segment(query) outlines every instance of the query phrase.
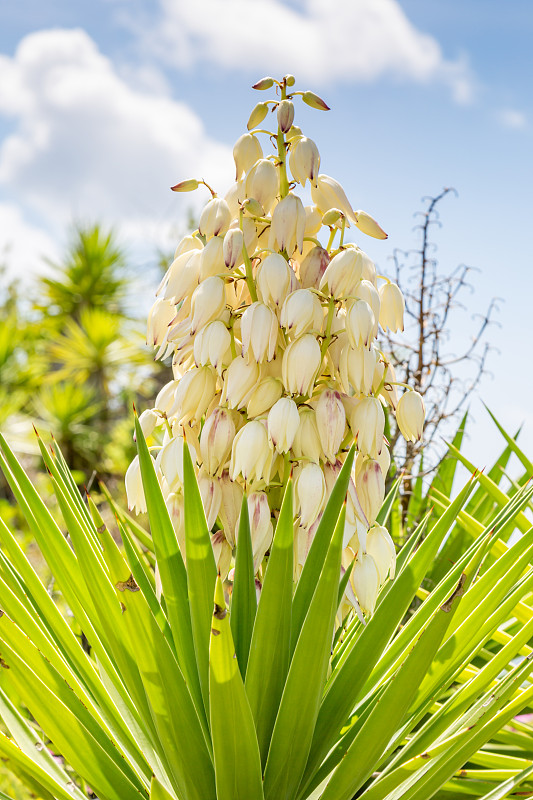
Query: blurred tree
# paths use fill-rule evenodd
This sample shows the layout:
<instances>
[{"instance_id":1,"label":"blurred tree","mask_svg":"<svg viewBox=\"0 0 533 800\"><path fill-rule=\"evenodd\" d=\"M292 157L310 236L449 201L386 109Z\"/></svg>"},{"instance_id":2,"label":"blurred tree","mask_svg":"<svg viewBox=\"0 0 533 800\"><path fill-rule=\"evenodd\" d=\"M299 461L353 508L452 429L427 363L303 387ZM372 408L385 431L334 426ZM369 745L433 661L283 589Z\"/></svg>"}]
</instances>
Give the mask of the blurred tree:
<instances>
[{"instance_id":1,"label":"blurred tree","mask_svg":"<svg viewBox=\"0 0 533 800\"><path fill-rule=\"evenodd\" d=\"M474 315L470 333L465 327L465 321L458 319L457 312L466 310L461 298L466 290L473 290L468 280L474 268L462 264L450 271L439 269L439 263L434 254L436 246L431 237L431 229L441 226L438 205L454 189L444 188L440 194L425 199L426 209L418 213L422 221L415 228L421 235L420 248L408 251L395 251L393 257L397 282L405 298L405 331L399 338L388 332L382 335L382 348L389 356L399 382L407 383L423 396L426 408L426 420L423 439L418 443L405 442L391 416L388 434L394 466L389 481L395 472L404 472L401 491L404 521L413 487L413 475L427 476L436 469L447 451L442 438L452 433L468 401L487 369L486 364L491 345L487 340L487 332L497 309L498 298L493 298L484 313Z\"/></svg>"}]
</instances>

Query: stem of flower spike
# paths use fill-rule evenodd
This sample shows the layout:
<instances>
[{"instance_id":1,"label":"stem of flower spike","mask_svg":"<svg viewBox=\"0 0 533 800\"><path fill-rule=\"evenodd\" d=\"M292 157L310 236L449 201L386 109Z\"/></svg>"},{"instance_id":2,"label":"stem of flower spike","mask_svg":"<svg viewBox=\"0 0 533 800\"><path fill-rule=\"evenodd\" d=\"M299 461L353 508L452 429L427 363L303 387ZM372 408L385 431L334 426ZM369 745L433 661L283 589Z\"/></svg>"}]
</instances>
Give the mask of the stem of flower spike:
<instances>
[{"instance_id":1,"label":"stem of flower spike","mask_svg":"<svg viewBox=\"0 0 533 800\"><path fill-rule=\"evenodd\" d=\"M251 296L252 302L256 302L258 298L254 281L251 261L249 257L245 243L243 241L243 257L245 265L247 286ZM241 208L239 216L240 229L243 231L243 211Z\"/></svg>"},{"instance_id":2,"label":"stem of flower spike","mask_svg":"<svg viewBox=\"0 0 533 800\"><path fill-rule=\"evenodd\" d=\"M328 302L328 314L326 324L326 331L321 347L321 356L322 361L326 353L332 338L331 331L334 313L335 306L335 302L334 298L330 298Z\"/></svg>"},{"instance_id":3,"label":"stem of flower spike","mask_svg":"<svg viewBox=\"0 0 533 800\"><path fill-rule=\"evenodd\" d=\"M287 153L286 148L285 137L278 125L277 143L280 171L280 194L282 198L288 195L289 191L289 185L286 166L286 157ZM281 93L281 100L286 100L286 82L284 78L280 85Z\"/></svg>"}]
</instances>

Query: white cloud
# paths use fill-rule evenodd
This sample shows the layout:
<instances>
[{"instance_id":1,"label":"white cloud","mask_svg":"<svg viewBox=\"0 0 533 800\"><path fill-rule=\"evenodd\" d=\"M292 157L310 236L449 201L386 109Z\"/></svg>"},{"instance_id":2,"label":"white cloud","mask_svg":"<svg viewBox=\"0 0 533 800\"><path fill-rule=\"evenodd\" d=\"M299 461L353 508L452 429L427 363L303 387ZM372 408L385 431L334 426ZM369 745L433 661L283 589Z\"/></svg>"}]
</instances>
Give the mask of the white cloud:
<instances>
[{"instance_id":1,"label":"white cloud","mask_svg":"<svg viewBox=\"0 0 533 800\"><path fill-rule=\"evenodd\" d=\"M278 76L292 71L300 81L311 81L314 86L334 82L372 81L384 75L421 82L439 80L449 85L459 103L469 99L472 89L468 67L462 61L452 62L446 60L436 39L418 30L409 20L397 0L338 0L333 4L325 0L302 0L290 5L284 0L194 0L159 0L163 16L154 29L142 32L145 44L163 58L182 68L189 68L198 63L210 62L227 69L237 69Z\"/></svg>"},{"instance_id":2,"label":"white cloud","mask_svg":"<svg viewBox=\"0 0 533 800\"><path fill-rule=\"evenodd\" d=\"M0 264L6 267L10 276L17 276L22 282L36 272L42 272L45 264L44 259L55 259L58 255L56 243L45 231L27 221L24 217L21 209L10 203L0 203Z\"/></svg>"},{"instance_id":3,"label":"white cloud","mask_svg":"<svg viewBox=\"0 0 533 800\"><path fill-rule=\"evenodd\" d=\"M200 119L189 107L170 98L162 81L158 92L154 92L155 77L148 74L146 81L151 90L135 88L120 76L111 62L99 52L95 43L83 30L48 30L28 35L21 42L13 58L0 56L0 113L12 117L13 129L0 146L0 185L10 197L39 217L50 230L60 233L71 220L103 220L108 224L119 223L122 231L135 237L147 235L157 239L156 228L165 226L171 213L181 213L188 202L170 194L169 187L183 178L207 176L216 187L225 188L232 178L233 164L230 151L207 135Z\"/></svg>"},{"instance_id":4,"label":"white cloud","mask_svg":"<svg viewBox=\"0 0 533 800\"><path fill-rule=\"evenodd\" d=\"M505 108L507 109L501 109L498 114L498 121L505 127L517 130L527 128L527 116L522 112L515 109Z\"/></svg>"}]
</instances>

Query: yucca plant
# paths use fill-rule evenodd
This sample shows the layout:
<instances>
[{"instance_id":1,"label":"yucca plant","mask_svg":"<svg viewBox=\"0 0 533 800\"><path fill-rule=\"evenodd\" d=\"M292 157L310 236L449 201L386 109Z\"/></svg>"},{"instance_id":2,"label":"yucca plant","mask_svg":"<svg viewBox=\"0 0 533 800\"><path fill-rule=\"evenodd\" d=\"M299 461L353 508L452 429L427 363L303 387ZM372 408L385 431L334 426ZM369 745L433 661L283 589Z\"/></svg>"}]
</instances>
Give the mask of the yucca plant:
<instances>
[{"instance_id":1,"label":"yucca plant","mask_svg":"<svg viewBox=\"0 0 533 800\"><path fill-rule=\"evenodd\" d=\"M8 527L0 523L0 715L8 732L0 737L0 755L38 797L58 799L95 796L103 800L352 800L451 798L464 794L497 798L528 787L533 746L528 725L516 717L532 703L529 642L533 634L533 534L524 511L533 494L533 487L519 486L507 496L477 471L452 501L448 464L437 510L413 523L398 554L385 527L395 506L398 480L384 497L388 458L383 405L389 406L406 438L415 441L422 435L423 402L408 386L399 399L387 356L375 347L378 327L402 328L402 294L357 246L344 240L349 223L379 239L386 235L369 215L352 209L339 183L318 173L319 151L293 124L295 95L316 108L328 108L316 94L292 91L294 78L260 80L259 91L276 85L281 99L258 104L234 150L238 180L224 201L214 193L201 214L199 229L181 242L150 315L149 338L160 356L173 356L173 378L134 425L138 454L125 476L130 509L148 512L149 530L107 495L117 526L92 499L81 496L58 446L38 442L64 524L66 537L6 443L0 437L0 465L54 578L53 594L46 589ZM265 160L256 134L271 102L277 110L276 154ZM314 206L307 211L291 189L310 180ZM460 529L462 538L454 560L441 559ZM186 191L204 183L191 178L173 188ZM328 237L325 248L317 237L325 225Z\"/></svg>"}]
</instances>

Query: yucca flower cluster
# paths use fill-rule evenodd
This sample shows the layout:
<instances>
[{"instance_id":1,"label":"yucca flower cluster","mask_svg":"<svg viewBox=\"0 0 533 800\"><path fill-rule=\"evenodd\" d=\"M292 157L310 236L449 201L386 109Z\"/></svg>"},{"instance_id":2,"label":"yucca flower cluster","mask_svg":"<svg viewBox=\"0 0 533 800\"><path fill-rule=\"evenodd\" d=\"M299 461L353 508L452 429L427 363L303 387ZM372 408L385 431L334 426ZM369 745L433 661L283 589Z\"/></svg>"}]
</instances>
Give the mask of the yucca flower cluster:
<instances>
[{"instance_id":1,"label":"yucca flower cluster","mask_svg":"<svg viewBox=\"0 0 533 800\"><path fill-rule=\"evenodd\" d=\"M340 183L320 171L320 155L316 144L294 125L294 101L298 96L312 108L329 109L315 93L293 91L294 77L286 76L281 82L267 77L253 87L259 90L276 89L277 98L256 104L244 133L233 148L237 179L225 196L220 198L203 180L190 179L173 186L174 191L191 191L203 185L212 193L199 219L198 230L182 239L160 287L148 321L148 344L155 347L158 360L172 357L173 377L158 394L154 406L139 417L145 436L159 442L151 447L177 536L183 541L183 449L186 441L192 453L218 568L224 578L231 570L243 492L247 497L256 570L259 586L284 487L292 473L294 489L296 578L303 565L330 491L353 442L357 451L347 500L343 568L352 568L344 602L371 615L380 585L395 572L395 549L387 530L375 521L383 501L390 456L384 433L386 408L394 412L401 433L412 442L421 438L425 410L421 396L408 388L398 397L394 371L376 343L378 329L403 330L404 299L398 286L376 272L375 264L356 244L344 240L351 225L377 239L387 238L380 225L364 211L354 211ZM126 472L128 502L138 513L146 510L137 458ZM276 112L277 130L260 128L269 111ZM309 183L312 203L306 206L295 190ZM275 143L275 153L266 156L262 141Z\"/></svg>"}]
</instances>

